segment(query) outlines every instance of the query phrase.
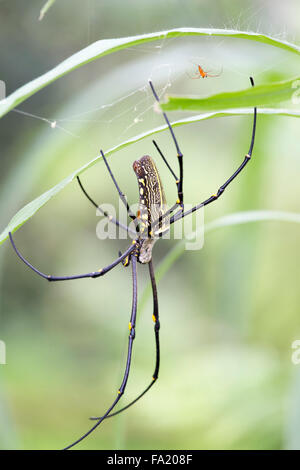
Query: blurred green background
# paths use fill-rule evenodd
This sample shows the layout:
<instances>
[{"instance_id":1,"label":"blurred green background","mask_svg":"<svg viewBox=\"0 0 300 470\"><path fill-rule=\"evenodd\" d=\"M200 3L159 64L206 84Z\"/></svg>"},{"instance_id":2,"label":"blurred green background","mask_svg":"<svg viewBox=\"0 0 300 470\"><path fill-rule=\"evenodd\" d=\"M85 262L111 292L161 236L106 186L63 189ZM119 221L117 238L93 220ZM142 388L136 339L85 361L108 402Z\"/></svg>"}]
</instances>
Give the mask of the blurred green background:
<instances>
[{"instance_id":1,"label":"blurred green background","mask_svg":"<svg viewBox=\"0 0 300 470\"><path fill-rule=\"evenodd\" d=\"M300 366L291 364L292 342L300 337L299 308L299 225L272 221L223 228L207 234L202 251L185 251L159 283L162 361L159 381L139 403L125 414L106 422L77 448L112 449L259 449L300 448ZM161 116L152 112L153 99L146 83L151 76L160 92L207 94L248 87L248 76L253 74L257 84L299 75L299 63L290 54L244 40L180 38L130 48L84 66L42 90L18 108L36 117L11 112L0 121L1 169L0 207L2 231L17 210L98 154L100 147L105 150L145 130L163 124ZM102 279L48 284L19 262L7 241L0 249L0 339L6 342L8 364L0 366L0 448L49 449L60 448L78 438L89 426L88 416L102 414L113 400L122 377L126 355L131 296L130 272L119 267ZM6 82L7 94L56 65L65 58L98 39L133 35L180 26L220 27L259 31L300 43L299 1L258 1L134 0L86 1L57 0L41 22L37 20L44 1L1 0L0 5L1 79ZM74 182L44 207L14 235L21 252L43 272L63 275L87 272L110 263L127 241L98 240L94 232L99 219ZM205 211L206 223L229 213L251 210L299 211L299 122L293 118L259 116L253 161L221 199ZM175 130L185 156L185 202L197 203L215 191L241 162L250 141L251 118L246 116L210 120ZM154 366L154 342L151 298L139 312L132 370L123 404L135 397L150 381ZM150 138L114 155L110 160L116 178L131 202L137 202L138 193L131 162L144 154L156 155ZM97 201L117 203L117 196L102 162L83 175L82 180ZM187 75L197 62L223 72L219 78L192 81ZM175 168L177 163L170 136L163 132L156 139ZM173 181L160 161L159 168L170 205L176 197ZM177 242L162 240L154 249L155 267ZM147 268L139 266L139 294L147 287ZM171 120L184 116L172 113ZM51 129L50 122L57 121L57 127Z\"/></svg>"}]
</instances>

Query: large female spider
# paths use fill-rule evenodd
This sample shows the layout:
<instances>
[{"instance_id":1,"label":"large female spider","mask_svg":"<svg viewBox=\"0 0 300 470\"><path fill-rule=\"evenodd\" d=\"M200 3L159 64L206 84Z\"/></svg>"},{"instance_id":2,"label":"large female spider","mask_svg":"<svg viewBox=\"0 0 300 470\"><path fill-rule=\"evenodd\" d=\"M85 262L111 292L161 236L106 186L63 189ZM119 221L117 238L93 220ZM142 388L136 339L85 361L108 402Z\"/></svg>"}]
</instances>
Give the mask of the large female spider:
<instances>
[{"instance_id":1,"label":"large female spider","mask_svg":"<svg viewBox=\"0 0 300 470\"><path fill-rule=\"evenodd\" d=\"M135 230L128 226L123 224L101 209L97 203L89 196L78 177L78 182L83 192L92 204L100 210L104 216L108 217L111 222L134 234L135 238L123 254L119 253L119 257L111 264L98 270L89 273L70 276L57 276L47 275L41 272L33 266L24 258L16 247L11 232L9 235L11 243L18 257L29 267L40 276L50 281L62 281L86 278L99 278L121 263L125 266L131 264L133 289L131 314L129 325L129 338L126 365L122 383L112 404L102 416L93 418L96 422L88 431L65 449L69 449L84 439L96 429L105 419L116 415L131 406L145 394L153 385L158 378L160 359L159 328L160 330L157 290L152 260L152 251L154 243L165 233L169 230L170 225L203 207L217 200L223 193L226 188L243 169L250 160L254 144L256 125L256 108L254 108L254 114L251 140L249 150L243 161L234 173L219 187L218 191L191 209L184 211L183 194L183 155L180 149L172 127L166 114L163 115L170 132L176 148L179 166L179 179L175 174L155 141L153 143L176 181L178 198L176 202L170 209L166 209L166 201L162 185L156 165L150 156L144 156L133 163L133 169L137 177L139 190L139 209L136 216L131 210L124 195L121 191L116 181L102 150L101 154L111 177L122 201L125 205L128 215L134 222ZM156 347L156 357L155 368L151 382L145 390L134 400L116 412L112 412L124 393L129 375L135 331L137 308L137 263L148 265L149 273L152 287L153 303L153 316ZM159 104L159 98L151 81L148 81L155 99ZM253 79L249 78L253 87L254 85Z\"/></svg>"}]
</instances>

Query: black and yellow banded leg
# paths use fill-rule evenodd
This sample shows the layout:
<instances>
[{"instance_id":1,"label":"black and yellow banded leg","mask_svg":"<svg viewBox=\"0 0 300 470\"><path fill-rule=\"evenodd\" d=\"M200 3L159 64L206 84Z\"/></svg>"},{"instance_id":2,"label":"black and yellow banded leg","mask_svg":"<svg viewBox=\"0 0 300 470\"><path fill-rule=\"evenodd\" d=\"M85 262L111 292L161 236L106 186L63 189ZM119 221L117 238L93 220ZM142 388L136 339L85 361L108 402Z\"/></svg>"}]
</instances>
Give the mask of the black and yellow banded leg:
<instances>
[{"instance_id":1,"label":"black and yellow banded leg","mask_svg":"<svg viewBox=\"0 0 300 470\"><path fill-rule=\"evenodd\" d=\"M135 233L136 232L126 225L122 223L117 219L112 216L106 211L105 211L101 208L99 204L97 204L87 192L82 183L78 175L76 178L80 188L86 197L98 210L103 216L107 217L108 221L113 223L127 232L132 232L130 233L135 234Z\"/></svg>"},{"instance_id":2,"label":"black and yellow banded leg","mask_svg":"<svg viewBox=\"0 0 300 470\"><path fill-rule=\"evenodd\" d=\"M156 348L156 360L155 367L152 379L152 382L148 388L148 390L158 378L160 363L160 347L159 334L160 328L159 311L158 300L157 287L155 277L154 269L152 260L148 264L151 283L153 299L153 313L152 317L154 324L154 328Z\"/></svg>"},{"instance_id":3,"label":"black and yellow banded leg","mask_svg":"<svg viewBox=\"0 0 300 470\"><path fill-rule=\"evenodd\" d=\"M178 191L178 195L177 204L181 206L183 212L184 208L183 199L183 155L181 151L177 140L174 131L168 118L165 112L162 112L164 118L172 137L176 149L179 167L179 178L177 178L177 183L176 181ZM153 81L149 80L149 84L156 101L157 101L159 104L160 100L156 92L152 82Z\"/></svg>"},{"instance_id":4,"label":"black and yellow banded leg","mask_svg":"<svg viewBox=\"0 0 300 470\"><path fill-rule=\"evenodd\" d=\"M130 265L130 261L131 257L130 255L128 256L122 260L122 264L124 267L128 267ZM120 258L121 255L122 257L122 252L120 251L118 253Z\"/></svg>"},{"instance_id":5,"label":"black and yellow banded leg","mask_svg":"<svg viewBox=\"0 0 300 470\"><path fill-rule=\"evenodd\" d=\"M127 211L128 216L135 222L135 225L138 232L138 227L135 214L132 212L128 203L126 195L122 192L114 176L105 156L103 151L101 149L100 151L101 155L105 163L107 169L118 192L119 196Z\"/></svg>"},{"instance_id":6,"label":"black and yellow banded leg","mask_svg":"<svg viewBox=\"0 0 300 470\"><path fill-rule=\"evenodd\" d=\"M125 406L119 410L106 416L105 420L117 415L131 407L147 393L157 380L158 378L160 363L160 346L159 333L160 327L159 314L158 301L157 288L152 260L148 264L151 283L152 288L153 302L153 313L152 318L154 322L155 343L156 347L156 354L155 367L151 382L142 393L138 395L135 399ZM100 419L100 417L91 417L90 420L96 420Z\"/></svg>"},{"instance_id":7,"label":"black and yellow banded leg","mask_svg":"<svg viewBox=\"0 0 300 470\"><path fill-rule=\"evenodd\" d=\"M223 194L225 190L230 184L242 171L246 166L251 159L254 146L256 132L257 112L256 106L254 109L252 131L250 145L248 153L245 155L244 159L240 165L237 169L219 188L217 192L211 195L211 196L195 206L191 209L185 212L181 213L177 213L169 219L171 224L190 214L207 205L219 199L219 197ZM252 77L250 77L251 85L254 86L254 82Z\"/></svg>"},{"instance_id":8,"label":"black and yellow banded leg","mask_svg":"<svg viewBox=\"0 0 300 470\"><path fill-rule=\"evenodd\" d=\"M129 375L131 363L133 342L135 338L135 332L137 309L137 261L135 256L132 256L131 262L132 270L132 281L133 285L132 302L132 307L129 325L129 333L128 348L126 364L125 370L122 382L120 387L117 393L117 397L112 404L101 418L98 418L96 424L91 428L83 435L71 444L64 448L64 450L68 450L77 444L82 441L94 431L105 419L111 412L117 404L121 398L124 393L127 383Z\"/></svg>"},{"instance_id":9,"label":"black and yellow banded leg","mask_svg":"<svg viewBox=\"0 0 300 470\"><path fill-rule=\"evenodd\" d=\"M133 252L136 248L136 240L133 240L132 243L127 250L112 263L109 265L92 272L82 274L67 276L58 276L48 275L40 271L27 261L19 251L16 246L12 236L11 232L9 232L10 241L14 250L19 258L32 270L37 274L43 278L51 282L72 280L86 278L96 278L100 277L104 275L115 267L120 263Z\"/></svg>"},{"instance_id":10,"label":"black and yellow banded leg","mask_svg":"<svg viewBox=\"0 0 300 470\"><path fill-rule=\"evenodd\" d=\"M155 140L152 141L158 152L168 168L175 180L176 185L177 189L177 198L176 202L169 210L164 213L160 220L164 219L170 215L176 210L179 205L182 211L182 207L180 205L182 199L183 201L183 196L182 191L180 188L180 181L173 170L172 169L163 153ZM152 224L155 225L159 221L156 221Z\"/></svg>"},{"instance_id":11,"label":"black and yellow banded leg","mask_svg":"<svg viewBox=\"0 0 300 470\"><path fill-rule=\"evenodd\" d=\"M177 155L178 160L179 164L180 172L180 176L179 181L178 179L176 183L178 188L178 198L176 202L182 209L182 211L184 211L183 194L183 156L181 152L180 151Z\"/></svg>"}]
</instances>

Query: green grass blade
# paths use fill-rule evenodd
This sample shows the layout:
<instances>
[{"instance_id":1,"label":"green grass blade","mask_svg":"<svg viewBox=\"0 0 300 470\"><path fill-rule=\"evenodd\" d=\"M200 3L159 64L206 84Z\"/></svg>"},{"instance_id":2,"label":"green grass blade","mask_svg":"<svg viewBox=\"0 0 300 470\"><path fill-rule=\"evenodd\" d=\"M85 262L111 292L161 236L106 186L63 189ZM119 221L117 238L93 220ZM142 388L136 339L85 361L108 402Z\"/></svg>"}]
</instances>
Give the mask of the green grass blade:
<instances>
[{"instance_id":1,"label":"green grass blade","mask_svg":"<svg viewBox=\"0 0 300 470\"><path fill-rule=\"evenodd\" d=\"M73 172L53 187L29 203L16 213L7 226L0 235L0 245L8 238L9 231L14 232L20 227L53 197L59 193L63 189L76 178L76 176L81 174L92 167L102 159L101 156L97 156L97 157ZM239 110L229 110L199 115L190 117L173 122L172 125L174 128L180 126L197 122L208 119L219 117L239 115L245 115L252 114L251 109L241 109ZM153 135L167 130L167 126L164 125L140 134L110 149L105 152L106 156L109 156L118 151L124 148ZM285 109L260 109L258 113L268 115L280 115L294 117L300 117L300 111L295 111L295 112Z\"/></svg>"},{"instance_id":2,"label":"green grass blade","mask_svg":"<svg viewBox=\"0 0 300 470\"><path fill-rule=\"evenodd\" d=\"M232 109L244 107L265 106L273 106L280 103L288 101L293 104L299 104L298 90L300 86L300 76L292 79L248 88L243 90L231 92L225 92L202 98L197 96L166 96L166 102L161 104L161 108L165 111L208 111L223 110L228 108Z\"/></svg>"},{"instance_id":3,"label":"green grass blade","mask_svg":"<svg viewBox=\"0 0 300 470\"><path fill-rule=\"evenodd\" d=\"M169 30L122 38L106 39L97 41L76 53L65 60L49 71L21 87L4 99L0 101L0 118L34 94L59 78L84 65L92 61L104 56L118 51L145 43L170 38L188 36L225 37L255 41L279 48L295 54L300 55L300 47L291 43L262 34L251 32L246 32L233 30L200 28L180 28Z\"/></svg>"},{"instance_id":4,"label":"green grass blade","mask_svg":"<svg viewBox=\"0 0 300 470\"><path fill-rule=\"evenodd\" d=\"M260 210L256 211L247 211L234 213L223 216L212 221L205 225L204 230L205 234L217 229L235 225L267 221L287 222L294 223L300 223L300 213L294 213L282 211L277 211ZM194 232L184 239L180 240L169 252L158 266L156 270L156 279L158 283L170 269L175 262L185 251L185 243L195 240L198 233ZM151 286L149 282L142 294L140 304L140 312L143 309L151 294Z\"/></svg>"},{"instance_id":5,"label":"green grass blade","mask_svg":"<svg viewBox=\"0 0 300 470\"><path fill-rule=\"evenodd\" d=\"M216 229L230 226L263 221L275 221L296 223L300 223L300 213L294 213L282 211L277 211L259 210L257 211L249 211L239 212L220 217L205 225L204 230L205 234ZM186 242L195 240L197 236L197 232L193 232L189 236L177 243L173 249L167 255L159 266L157 273L159 280L165 274L176 260L185 250L185 246Z\"/></svg>"},{"instance_id":6,"label":"green grass blade","mask_svg":"<svg viewBox=\"0 0 300 470\"><path fill-rule=\"evenodd\" d=\"M39 20L40 21L42 20L47 12L55 2L57 0L48 0L43 6L40 11Z\"/></svg>"}]
</instances>

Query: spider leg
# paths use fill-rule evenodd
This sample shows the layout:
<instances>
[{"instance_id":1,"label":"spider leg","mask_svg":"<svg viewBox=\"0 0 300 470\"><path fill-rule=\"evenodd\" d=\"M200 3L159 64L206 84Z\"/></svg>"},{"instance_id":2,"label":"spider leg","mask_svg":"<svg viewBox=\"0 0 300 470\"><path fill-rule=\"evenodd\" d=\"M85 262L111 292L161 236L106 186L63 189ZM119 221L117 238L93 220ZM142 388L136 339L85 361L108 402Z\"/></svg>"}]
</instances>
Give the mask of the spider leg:
<instances>
[{"instance_id":1,"label":"spider leg","mask_svg":"<svg viewBox=\"0 0 300 470\"><path fill-rule=\"evenodd\" d=\"M178 198L177 202L182 208L183 209L184 208L183 201L183 155L180 149L172 127L168 118L165 112L163 112L163 115L170 132L176 148L179 166L179 170L180 174L179 173L178 190ZM151 88L153 94L155 98L158 103L160 102L159 98L156 92L151 80L149 80L149 84Z\"/></svg>"},{"instance_id":2,"label":"spider leg","mask_svg":"<svg viewBox=\"0 0 300 470\"><path fill-rule=\"evenodd\" d=\"M196 211L202 207L207 205L215 201L222 195L226 188L238 175L245 167L250 160L252 155L254 144L256 131L257 109L255 106L254 111L253 120L252 133L250 145L248 153L246 154L242 163L237 169L225 182L218 190L218 191L207 199L202 202L191 209L187 211L182 213L178 213L171 217L170 224L171 224L184 217ZM254 86L254 82L252 77L250 77L251 85Z\"/></svg>"},{"instance_id":3,"label":"spider leg","mask_svg":"<svg viewBox=\"0 0 300 470\"><path fill-rule=\"evenodd\" d=\"M121 263L123 259L127 257L135 248L136 241L134 240L129 248L111 264L107 266L96 271L84 274L75 275L71 276L57 276L47 275L43 273L36 268L25 259L21 254L17 248L12 237L11 231L9 233L9 237L14 250L19 258L31 269L35 272L40 276L49 281L61 281L78 279L87 278L96 278L102 276L108 272L120 263Z\"/></svg>"},{"instance_id":4,"label":"spider leg","mask_svg":"<svg viewBox=\"0 0 300 470\"><path fill-rule=\"evenodd\" d=\"M130 265L130 261L131 257L130 255L128 256L122 260L122 264L124 267L128 267ZM122 254L122 253L119 249L118 254L120 257Z\"/></svg>"},{"instance_id":5,"label":"spider leg","mask_svg":"<svg viewBox=\"0 0 300 470\"><path fill-rule=\"evenodd\" d=\"M216 74L212 74L206 73L206 77L212 78L215 77L219 77L221 74L220 73Z\"/></svg>"},{"instance_id":6,"label":"spider leg","mask_svg":"<svg viewBox=\"0 0 300 470\"><path fill-rule=\"evenodd\" d=\"M178 207L179 205L177 201L173 206L164 213L149 226L149 230L151 230L154 232L156 229L158 225L159 229L162 222L165 218L170 216ZM182 213L182 209L180 206L180 210L175 215L179 213ZM161 232L160 234L159 232L159 237L161 237L163 236L163 232Z\"/></svg>"},{"instance_id":7,"label":"spider leg","mask_svg":"<svg viewBox=\"0 0 300 470\"><path fill-rule=\"evenodd\" d=\"M177 188L177 192L178 190L179 180L169 164L155 140L152 141L158 152L176 181ZM153 222L152 225L153 228L156 228L157 223L160 223L164 218L169 216L178 207L179 203L178 201L167 211L158 219Z\"/></svg>"},{"instance_id":8,"label":"spider leg","mask_svg":"<svg viewBox=\"0 0 300 470\"><path fill-rule=\"evenodd\" d=\"M152 141L158 152L168 168L171 173L175 179L178 187L178 177L177 177L172 169L169 164L155 140L152 140Z\"/></svg>"},{"instance_id":9,"label":"spider leg","mask_svg":"<svg viewBox=\"0 0 300 470\"><path fill-rule=\"evenodd\" d=\"M160 155L164 161L166 165L175 179L177 187L177 191L178 189L179 181L180 181L170 166L168 162L155 140L152 141ZM163 214L160 218L156 220L152 223L152 227L155 229L157 225L158 224L165 218L172 214L177 208L179 205L179 201L177 201L174 205ZM179 209L182 210L182 207Z\"/></svg>"},{"instance_id":10,"label":"spider leg","mask_svg":"<svg viewBox=\"0 0 300 470\"><path fill-rule=\"evenodd\" d=\"M122 382L120 387L116 398L112 404L103 416L97 420L96 424L88 431L73 443L64 448L64 450L69 449L77 444L83 440L89 435L98 427L114 408L117 404L121 398L124 393L128 379L131 363L133 342L135 337L135 329L137 310L137 272L136 267L137 261L135 255L133 255L131 260L132 272L133 291L132 298L132 307L130 320L129 325L129 333L128 348L126 364L125 370Z\"/></svg>"},{"instance_id":11,"label":"spider leg","mask_svg":"<svg viewBox=\"0 0 300 470\"><path fill-rule=\"evenodd\" d=\"M201 78L201 75L198 73L195 74L195 76L191 76L188 72L186 72L187 76L191 79L197 79Z\"/></svg>"},{"instance_id":12,"label":"spider leg","mask_svg":"<svg viewBox=\"0 0 300 470\"><path fill-rule=\"evenodd\" d=\"M212 71L208 70L207 71L207 77L218 77L222 74L223 70L223 67L221 67L220 72L211 74L210 72Z\"/></svg>"},{"instance_id":13,"label":"spider leg","mask_svg":"<svg viewBox=\"0 0 300 470\"><path fill-rule=\"evenodd\" d=\"M122 223L117 219L116 219L112 216L106 211L105 211L91 198L83 186L79 176L76 176L77 180L80 187L82 191L87 198L99 211L102 215L108 218L108 220L126 231L127 232L135 233L131 228L127 226Z\"/></svg>"},{"instance_id":14,"label":"spider leg","mask_svg":"<svg viewBox=\"0 0 300 470\"><path fill-rule=\"evenodd\" d=\"M160 363L160 352L159 331L160 327L159 316L158 302L157 289L155 278L154 270L152 260L148 264L151 282L153 298L153 314L154 328L156 348L156 357L155 368L152 379L150 383L142 393L136 398L128 404L119 410L111 414L107 415L105 419L107 419L117 415L124 411L133 405L141 398L147 393L154 384L158 378L159 369ZM90 420L96 420L101 419L98 417L91 417Z\"/></svg>"},{"instance_id":15,"label":"spider leg","mask_svg":"<svg viewBox=\"0 0 300 470\"><path fill-rule=\"evenodd\" d=\"M134 213L131 210L127 201L127 199L125 195L120 189L113 174L105 156L102 150L100 150L101 155L104 161L106 166L109 173L118 192L120 198L126 208L128 215L133 221L136 221L136 217Z\"/></svg>"}]
</instances>

